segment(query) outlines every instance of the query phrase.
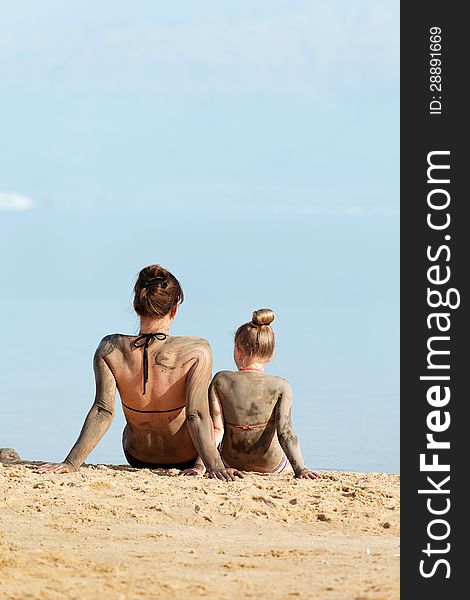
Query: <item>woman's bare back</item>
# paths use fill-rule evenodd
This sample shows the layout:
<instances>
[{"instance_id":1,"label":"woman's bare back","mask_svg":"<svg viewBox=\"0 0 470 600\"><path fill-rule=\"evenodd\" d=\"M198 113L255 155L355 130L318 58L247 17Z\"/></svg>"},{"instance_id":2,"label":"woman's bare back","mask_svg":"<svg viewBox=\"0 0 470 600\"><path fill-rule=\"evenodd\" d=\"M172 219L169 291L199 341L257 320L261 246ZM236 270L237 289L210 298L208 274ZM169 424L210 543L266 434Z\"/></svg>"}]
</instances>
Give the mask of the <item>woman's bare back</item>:
<instances>
[{"instance_id":1,"label":"woman's bare back","mask_svg":"<svg viewBox=\"0 0 470 600\"><path fill-rule=\"evenodd\" d=\"M197 454L187 426L186 415L186 391L188 375L196 359L200 348L208 345L204 339L196 337L167 337L163 341L154 337L148 347L148 380L145 385L144 395L143 356L144 350L142 345L136 346L135 343L140 337L116 334L105 338L102 353L114 376L120 396L127 424L123 436L123 448L132 456L142 461L154 463L174 463L192 460Z\"/></svg>"}]
</instances>

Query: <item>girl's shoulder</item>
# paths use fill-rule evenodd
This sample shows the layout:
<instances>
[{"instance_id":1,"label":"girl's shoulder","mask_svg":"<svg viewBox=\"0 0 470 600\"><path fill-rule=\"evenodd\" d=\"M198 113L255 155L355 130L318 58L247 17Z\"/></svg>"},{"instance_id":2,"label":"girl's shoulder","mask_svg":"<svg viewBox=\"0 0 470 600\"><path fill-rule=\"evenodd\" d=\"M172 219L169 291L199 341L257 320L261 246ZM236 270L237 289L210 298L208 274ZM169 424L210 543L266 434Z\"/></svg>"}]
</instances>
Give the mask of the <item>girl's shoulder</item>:
<instances>
[{"instance_id":1,"label":"girl's shoulder","mask_svg":"<svg viewBox=\"0 0 470 600\"><path fill-rule=\"evenodd\" d=\"M291 392L291 386L288 380L279 376L273 375L270 376L272 382L277 388L283 392L287 391Z\"/></svg>"},{"instance_id":2,"label":"girl's shoulder","mask_svg":"<svg viewBox=\"0 0 470 600\"><path fill-rule=\"evenodd\" d=\"M232 381L244 377L244 372L236 371L223 370L216 373L214 376L212 381L215 382ZM263 380L268 380L275 385L285 388L290 388L290 385L288 381L280 376L263 373Z\"/></svg>"},{"instance_id":3,"label":"girl's shoulder","mask_svg":"<svg viewBox=\"0 0 470 600\"><path fill-rule=\"evenodd\" d=\"M237 375L238 371L234 371L224 370L216 373L213 377L212 381L214 382L221 381L232 378L232 377Z\"/></svg>"}]
</instances>

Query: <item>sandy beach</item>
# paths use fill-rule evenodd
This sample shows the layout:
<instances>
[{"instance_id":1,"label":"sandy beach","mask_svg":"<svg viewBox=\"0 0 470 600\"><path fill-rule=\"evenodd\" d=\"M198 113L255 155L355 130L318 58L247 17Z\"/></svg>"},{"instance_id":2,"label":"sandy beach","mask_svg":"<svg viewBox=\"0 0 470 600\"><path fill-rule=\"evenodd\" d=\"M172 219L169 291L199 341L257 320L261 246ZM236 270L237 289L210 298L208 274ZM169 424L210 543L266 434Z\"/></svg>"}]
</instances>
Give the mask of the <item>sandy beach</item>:
<instances>
[{"instance_id":1,"label":"sandy beach","mask_svg":"<svg viewBox=\"0 0 470 600\"><path fill-rule=\"evenodd\" d=\"M136 470L126 466L89 465L70 475L38 475L34 463L21 462L16 464L0 464L0 599L103 599L126 600L141 598L254 598L285 599L306 598L362 600L399 598L399 475L323 472L319 481L296 480L291 476L246 474L244 480L228 483L207 479L179 477L177 470L163 471Z\"/></svg>"}]
</instances>

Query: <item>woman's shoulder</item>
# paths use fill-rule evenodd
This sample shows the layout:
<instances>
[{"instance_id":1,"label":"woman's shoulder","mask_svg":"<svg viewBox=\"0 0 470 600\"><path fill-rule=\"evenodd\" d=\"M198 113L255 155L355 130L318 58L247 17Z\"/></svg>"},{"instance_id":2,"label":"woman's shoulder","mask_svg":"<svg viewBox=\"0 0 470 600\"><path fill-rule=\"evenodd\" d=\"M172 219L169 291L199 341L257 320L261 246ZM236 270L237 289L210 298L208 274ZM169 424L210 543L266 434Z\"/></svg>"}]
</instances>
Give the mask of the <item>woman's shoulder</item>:
<instances>
[{"instance_id":1,"label":"woman's shoulder","mask_svg":"<svg viewBox=\"0 0 470 600\"><path fill-rule=\"evenodd\" d=\"M168 355L192 357L199 357L204 360L211 360L211 348L209 342L205 339L201 337L191 336L169 336L165 342L160 352ZM95 353L95 358L100 357L104 359L114 351L127 356L133 348L132 342L136 340L139 336L136 334L132 335L117 333L113 333L103 337L99 343Z\"/></svg>"},{"instance_id":2,"label":"woman's shoulder","mask_svg":"<svg viewBox=\"0 0 470 600\"><path fill-rule=\"evenodd\" d=\"M127 340L137 337L137 335L130 335L119 333L113 333L105 336L99 341L98 347L103 345L124 343Z\"/></svg>"},{"instance_id":3,"label":"woman's shoulder","mask_svg":"<svg viewBox=\"0 0 470 600\"><path fill-rule=\"evenodd\" d=\"M212 359L212 351L209 342L204 338L193 336L170 336L165 342L161 350L164 355L178 357L177 360L181 360L185 361L195 359L205 362L210 362Z\"/></svg>"},{"instance_id":4,"label":"woman's shoulder","mask_svg":"<svg viewBox=\"0 0 470 600\"><path fill-rule=\"evenodd\" d=\"M116 348L120 346L122 342L122 338L125 337L123 334L115 333L104 336L100 341L98 345L96 350L96 354L98 354L103 358L104 358L113 352Z\"/></svg>"},{"instance_id":5,"label":"woman's shoulder","mask_svg":"<svg viewBox=\"0 0 470 600\"><path fill-rule=\"evenodd\" d=\"M201 348L206 349L211 349L210 343L205 338L194 336L172 336L168 338L166 343L174 346L178 346L197 349Z\"/></svg>"}]
</instances>

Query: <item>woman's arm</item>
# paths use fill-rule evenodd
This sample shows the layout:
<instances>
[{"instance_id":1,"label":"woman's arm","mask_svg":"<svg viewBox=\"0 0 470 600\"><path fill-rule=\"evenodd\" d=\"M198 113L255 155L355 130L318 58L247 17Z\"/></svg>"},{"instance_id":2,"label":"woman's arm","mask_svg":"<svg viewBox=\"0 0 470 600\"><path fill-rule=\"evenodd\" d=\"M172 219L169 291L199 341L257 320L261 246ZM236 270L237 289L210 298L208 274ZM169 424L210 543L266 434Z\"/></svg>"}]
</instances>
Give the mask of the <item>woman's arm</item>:
<instances>
[{"instance_id":1,"label":"woman's arm","mask_svg":"<svg viewBox=\"0 0 470 600\"><path fill-rule=\"evenodd\" d=\"M78 439L65 459L63 463L48 463L38 468L38 473L55 472L62 473L78 470L89 454L93 450L109 427L113 419L116 393L116 382L111 370L104 358L114 349L114 343L107 337L102 340L95 353L93 363L96 386L95 398L93 404L88 413Z\"/></svg>"},{"instance_id":2,"label":"woman's arm","mask_svg":"<svg viewBox=\"0 0 470 600\"><path fill-rule=\"evenodd\" d=\"M236 469L225 468L215 444L213 423L209 411L208 390L211 379L212 365L212 354L208 342L198 342L194 350L194 362L188 374L186 382L186 409L188 428L195 447L205 466L210 477L226 480L234 480L236 476L243 477Z\"/></svg>"},{"instance_id":3,"label":"woman's arm","mask_svg":"<svg viewBox=\"0 0 470 600\"><path fill-rule=\"evenodd\" d=\"M293 396L291 387L289 383L285 382L281 397L278 402L276 413L276 425L279 442L285 453L294 471L296 477L314 479L318 478L317 474L309 470L306 466L301 452L299 440L293 430L291 418L291 412L293 400Z\"/></svg>"},{"instance_id":4,"label":"woman's arm","mask_svg":"<svg viewBox=\"0 0 470 600\"><path fill-rule=\"evenodd\" d=\"M221 406L217 394L214 383L215 377L211 383L209 389L209 408L212 420L214 431L215 445L217 449L221 441L222 441L224 433L224 426ZM193 467L185 470L181 472L181 475L203 475L206 470L202 458L198 455Z\"/></svg>"}]
</instances>

